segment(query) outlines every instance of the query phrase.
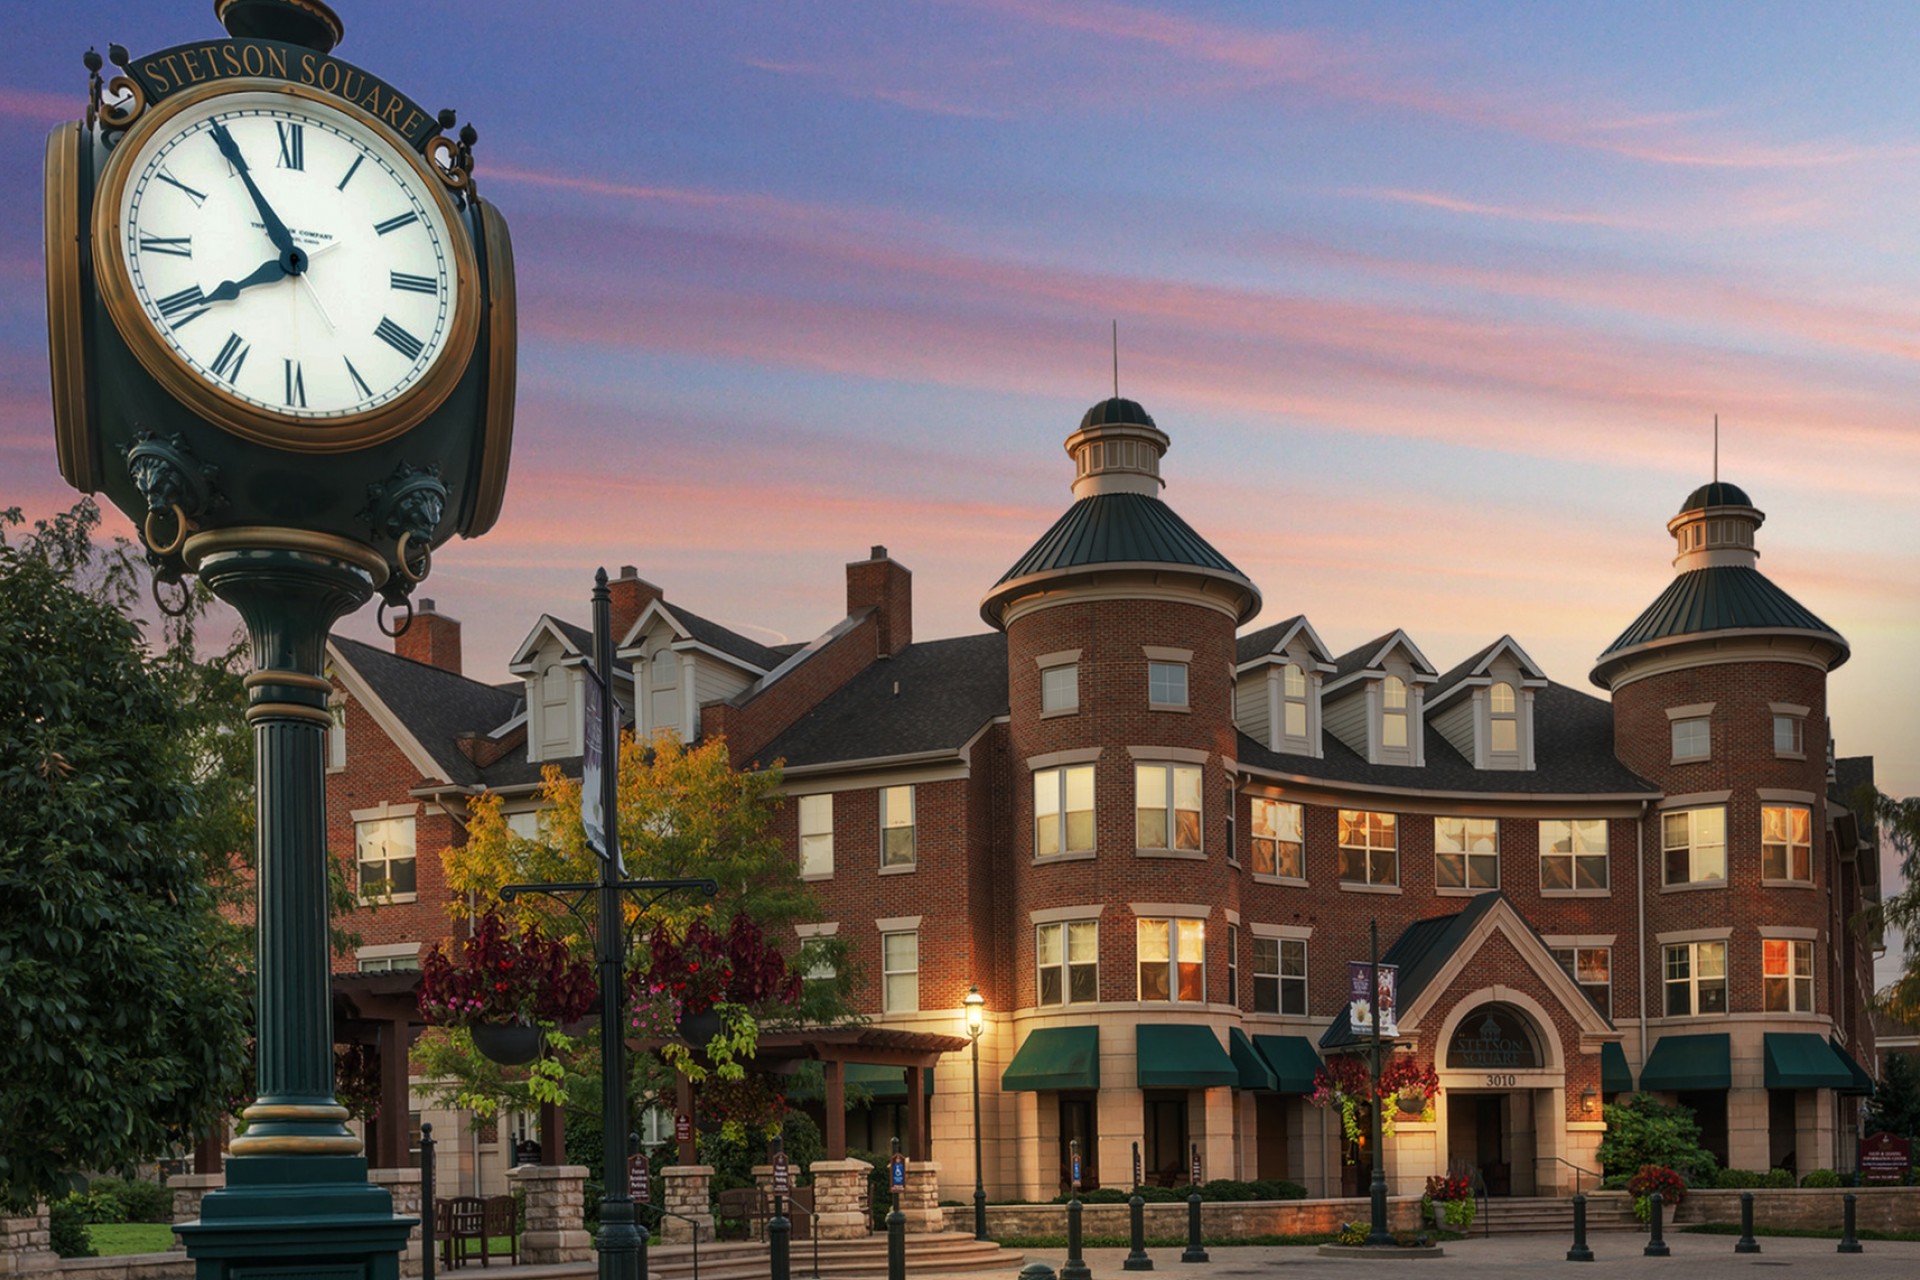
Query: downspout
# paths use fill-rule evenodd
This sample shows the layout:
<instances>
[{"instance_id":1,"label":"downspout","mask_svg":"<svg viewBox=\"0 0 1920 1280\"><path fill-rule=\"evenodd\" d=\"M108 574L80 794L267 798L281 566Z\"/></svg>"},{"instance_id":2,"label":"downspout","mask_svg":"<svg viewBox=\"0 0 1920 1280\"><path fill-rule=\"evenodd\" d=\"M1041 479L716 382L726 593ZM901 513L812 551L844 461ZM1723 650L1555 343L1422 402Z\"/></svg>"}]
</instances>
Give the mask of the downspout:
<instances>
[{"instance_id":1,"label":"downspout","mask_svg":"<svg viewBox=\"0 0 1920 1280\"><path fill-rule=\"evenodd\" d=\"M1644 847L1645 822L1648 815L1650 802L1643 800L1639 819L1636 825L1636 895L1639 986L1639 1059L1636 1079L1643 1075L1648 1055L1647 970L1648 951L1645 944L1646 930Z\"/></svg>"}]
</instances>

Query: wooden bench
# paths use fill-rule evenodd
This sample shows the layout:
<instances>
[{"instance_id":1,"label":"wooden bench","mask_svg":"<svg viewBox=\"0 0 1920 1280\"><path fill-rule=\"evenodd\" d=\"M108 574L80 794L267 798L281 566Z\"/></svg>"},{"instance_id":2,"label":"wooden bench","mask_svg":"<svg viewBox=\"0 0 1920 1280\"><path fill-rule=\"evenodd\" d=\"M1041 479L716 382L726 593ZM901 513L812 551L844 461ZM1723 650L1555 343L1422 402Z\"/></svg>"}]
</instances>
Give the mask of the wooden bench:
<instances>
[{"instance_id":1,"label":"wooden bench","mask_svg":"<svg viewBox=\"0 0 1920 1280\"><path fill-rule=\"evenodd\" d=\"M764 1239L764 1225L770 1214L766 1201L757 1188L734 1188L720 1192L716 1198L714 1214L716 1239Z\"/></svg>"},{"instance_id":2,"label":"wooden bench","mask_svg":"<svg viewBox=\"0 0 1920 1280\"><path fill-rule=\"evenodd\" d=\"M477 1257L483 1266L488 1266L492 1257L499 1256L514 1264L518 1263L518 1207L510 1195L487 1197L460 1196L437 1199L434 1207L435 1229L440 1245L440 1262L449 1269L463 1267ZM495 1253L492 1241L503 1236L508 1243L503 1251Z\"/></svg>"}]
</instances>

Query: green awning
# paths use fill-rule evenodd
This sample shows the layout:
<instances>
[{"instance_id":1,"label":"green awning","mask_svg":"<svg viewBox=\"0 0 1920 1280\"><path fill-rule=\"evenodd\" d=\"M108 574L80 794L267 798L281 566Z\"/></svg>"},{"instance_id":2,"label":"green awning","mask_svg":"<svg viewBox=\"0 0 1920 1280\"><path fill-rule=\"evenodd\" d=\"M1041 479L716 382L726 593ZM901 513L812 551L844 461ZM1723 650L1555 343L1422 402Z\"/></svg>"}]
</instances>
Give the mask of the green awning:
<instances>
[{"instance_id":1,"label":"green awning","mask_svg":"<svg viewBox=\"0 0 1920 1280\"><path fill-rule=\"evenodd\" d=\"M1241 1074L1209 1027L1195 1024L1143 1024L1136 1027L1137 1088L1202 1088L1237 1085Z\"/></svg>"},{"instance_id":2,"label":"green awning","mask_svg":"<svg viewBox=\"0 0 1920 1280\"><path fill-rule=\"evenodd\" d=\"M1731 1087L1731 1062L1730 1035L1726 1033L1665 1036L1657 1042L1642 1071L1640 1088L1647 1091L1679 1091L1727 1089Z\"/></svg>"},{"instance_id":3,"label":"green awning","mask_svg":"<svg viewBox=\"0 0 1920 1280\"><path fill-rule=\"evenodd\" d=\"M1322 1064L1321 1060L1310 1039L1302 1036L1255 1035L1253 1042L1273 1068L1278 1082L1277 1091L1288 1094L1311 1094L1314 1088L1314 1079Z\"/></svg>"},{"instance_id":4,"label":"green awning","mask_svg":"<svg viewBox=\"0 0 1920 1280\"><path fill-rule=\"evenodd\" d=\"M1847 1087L1853 1083L1852 1074L1829 1047L1825 1039L1816 1034L1773 1032L1763 1036L1764 1084L1767 1089L1814 1089Z\"/></svg>"},{"instance_id":5,"label":"green awning","mask_svg":"<svg viewBox=\"0 0 1920 1280\"><path fill-rule=\"evenodd\" d=\"M1632 1074L1622 1047L1618 1042L1608 1042L1602 1045L1601 1055L1602 1093L1609 1094L1632 1092L1634 1088Z\"/></svg>"},{"instance_id":6,"label":"green awning","mask_svg":"<svg viewBox=\"0 0 1920 1280\"><path fill-rule=\"evenodd\" d=\"M875 1101L902 1102L906 1097L906 1067L859 1063L846 1063L844 1069L844 1083L848 1086L860 1086ZM811 1080L790 1085L785 1096L791 1101L813 1101L821 1098L823 1092ZM923 1090L928 1096L934 1092L934 1071L929 1067L923 1074Z\"/></svg>"},{"instance_id":7,"label":"green awning","mask_svg":"<svg viewBox=\"0 0 1920 1280\"><path fill-rule=\"evenodd\" d=\"M1834 1037L1829 1037L1828 1042L1829 1046L1848 1070L1852 1081L1839 1091L1844 1094L1859 1095L1872 1095L1875 1090L1875 1082L1864 1070L1853 1056Z\"/></svg>"},{"instance_id":8,"label":"green awning","mask_svg":"<svg viewBox=\"0 0 1920 1280\"><path fill-rule=\"evenodd\" d=\"M1233 1027L1229 1029L1229 1055L1238 1072L1238 1087L1247 1090L1276 1090L1279 1084L1274 1072L1241 1028Z\"/></svg>"},{"instance_id":9,"label":"green awning","mask_svg":"<svg viewBox=\"0 0 1920 1280\"><path fill-rule=\"evenodd\" d=\"M1099 1035L1097 1027L1059 1027L1036 1030L1028 1036L1003 1074L1001 1088L1007 1091L1029 1091L1095 1089L1099 1087Z\"/></svg>"}]
</instances>

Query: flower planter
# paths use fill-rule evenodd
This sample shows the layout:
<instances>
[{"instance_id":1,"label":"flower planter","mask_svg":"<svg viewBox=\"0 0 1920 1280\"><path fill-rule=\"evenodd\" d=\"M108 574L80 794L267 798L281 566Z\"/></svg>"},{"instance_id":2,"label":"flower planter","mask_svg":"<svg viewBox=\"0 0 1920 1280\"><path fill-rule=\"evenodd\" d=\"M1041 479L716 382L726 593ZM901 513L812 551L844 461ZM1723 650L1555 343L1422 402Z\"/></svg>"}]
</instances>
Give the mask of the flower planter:
<instances>
[{"instance_id":1,"label":"flower planter","mask_svg":"<svg viewBox=\"0 0 1920 1280\"><path fill-rule=\"evenodd\" d=\"M538 1058L546 1035L541 1027L518 1024L475 1024L470 1029L475 1046L482 1055L500 1065L516 1066L529 1064Z\"/></svg>"},{"instance_id":2,"label":"flower planter","mask_svg":"<svg viewBox=\"0 0 1920 1280\"><path fill-rule=\"evenodd\" d=\"M724 1025L721 1016L716 1010L709 1009L696 1013L683 1013L676 1022L681 1038L694 1047L704 1047L723 1031Z\"/></svg>"}]
</instances>

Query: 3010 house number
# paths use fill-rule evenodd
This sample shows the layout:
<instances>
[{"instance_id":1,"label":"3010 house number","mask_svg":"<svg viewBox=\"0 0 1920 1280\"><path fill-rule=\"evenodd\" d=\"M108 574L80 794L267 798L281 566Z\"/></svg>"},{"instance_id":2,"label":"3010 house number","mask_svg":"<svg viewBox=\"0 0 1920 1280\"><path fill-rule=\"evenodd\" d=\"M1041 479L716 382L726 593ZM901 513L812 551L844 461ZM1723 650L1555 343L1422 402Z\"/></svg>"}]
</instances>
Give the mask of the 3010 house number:
<instances>
[{"instance_id":1,"label":"3010 house number","mask_svg":"<svg viewBox=\"0 0 1920 1280\"><path fill-rule=\"evenodd\" d=\"M1491 1088L1514 1087L1518 1081L1515 1074L1507 1073L1505 1074L1486 1074L1485 1079L1485 1086Z\"/></svg>"}]
</instances>

